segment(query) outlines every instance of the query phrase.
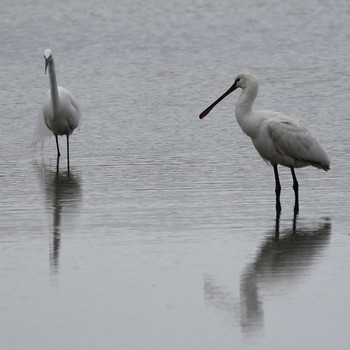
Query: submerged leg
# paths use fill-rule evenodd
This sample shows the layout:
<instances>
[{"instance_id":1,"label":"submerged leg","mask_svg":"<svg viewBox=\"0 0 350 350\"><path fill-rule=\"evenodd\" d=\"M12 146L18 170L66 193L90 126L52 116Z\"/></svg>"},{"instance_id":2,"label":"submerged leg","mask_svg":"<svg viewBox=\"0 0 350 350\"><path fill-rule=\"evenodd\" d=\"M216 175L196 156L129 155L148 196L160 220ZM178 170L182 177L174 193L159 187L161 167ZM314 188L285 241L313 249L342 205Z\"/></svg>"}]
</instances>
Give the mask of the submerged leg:
<instances>
[{"instance_id":1,"label":"submerged leg","mask_svg":"<svg viewBox=\"0 0 350 350\"><path fill-rule=\"evenodd\" d=\"M69 156L69 136L68 134L66 135L67 141L67 163L68 173L70 169Z\"/></svg>"},{"instance_id":2,"label":"submerged leg","mask_svg":"<svg viewBox=\"0 0 350 350\"><path fill-rule=\"evenodd\" d=\"M279 234L280 218L280 213L278 212L276 212L275 227L275 236L274 238L277 242L279 239Z\"/></svg>"},{"instance_id":3,"label":"submerged leg","mask_svg":"<svg viewBox=\"0 0 350 350\"><path fill-rule=\"evenodd\" d=\"M279 214L280 214L281 210L280 197L281 189L280 180L279 182L279 177L278 173L277 164L275 165L273 165L274 170L275 180L276 188L275 186L276 200L276 213Z\"/></svg>"},{"instance_id":4,"label":"submerged leg","mask_svg":"<svg viewBox=\"0 0 350 350\"><path fill-rule=\"evenodd\" d=\"M60 156L59 146L58 141L58 136L59 135L55 134L56 143L57 149L57 158L61 157Z\"/></svg>"},{"instance_id":5,"label":"submerged leg","mask_svg":"<svg viewBox=\"0 0 350 350\"><path fill-rule=\"evenodd\" d=\"M298 189L299 187L298 182L296 177L295 172L293 167L291 167L291 171L293 179L293 187L295 195L295 200L294 213L295 215L298 214L299 210L299 200Z\"/></svg>"},{"instance_id":6,"label":"submerged leg","mask_svg":"<svg viewBox=\"0 0 350 350\"><path fill-rule=\"evenodd\" d=\"M293 226L292 231L294 235L296 232L297 217L297 213L294 213L293 222Z\"/></svg>"},{"instance_id":7,"label":"submerged leg","mask_svg":"<svg viewBox=\"0 0 350 350\"><path fill-rule=\"evenodd\" d=\"M59 170L59 157L57 157L56 164L56 173L58 176Z\"/></svg>"}]
</instances>

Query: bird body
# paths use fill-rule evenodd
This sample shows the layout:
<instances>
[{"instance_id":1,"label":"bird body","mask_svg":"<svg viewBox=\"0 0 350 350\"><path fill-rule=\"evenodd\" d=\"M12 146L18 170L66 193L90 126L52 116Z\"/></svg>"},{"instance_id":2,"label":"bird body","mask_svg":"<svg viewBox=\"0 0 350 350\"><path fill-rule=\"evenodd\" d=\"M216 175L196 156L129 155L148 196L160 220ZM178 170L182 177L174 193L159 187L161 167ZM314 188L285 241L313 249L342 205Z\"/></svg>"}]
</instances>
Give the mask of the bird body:
<instances>
[{"instance_id":1,"label":"bird body","mask_svg":"<svg viewBox=\"0 0 350 350\"><path fill-rule=\"evenodd\" d=\"M256 149L262 158L273 165L277 164L288 167L300 168L310 165L324 170L328 170L330 165L329 158L323 149L307 130L295 119L287 115L275 112L267 111L259 111L245 116L244 121L239 122L242 129L251 139Z\"/></svg>"},{"instance_id":2,"label":"bird body","mask_svg":"<svg viewBox=\"0 0 350 350\"><path fill-rule=\"evenodd\" d=\"M252 107L258 92L258 82L252 74L244 72L238 75L230 89L226 92L200 114L200 119L204 118L215 106L218 103L237 88L243 89L237 101L235 112L237 121L241 128L251 139L256 149L262 158L274 167L276 184L276 208L278 213L281 210L279 200L280 187L277 168L277 164L291 168L293 179L293 186L296 198L295 211L297 213L299 209L298 202L298 184L295 175L294 168L299 168L307 166L313 166L328 171L330 167L330 161L327 154L317 141L296 119L286 114L272 111L254 111Z\"/></svg>"},{"instance_id":3,"label":"bird body","mask_svg":"<svg viewBox=\"0 0 350 350\"><path fill-rule=\"evenodd\" d=\"M44 52L45 64L45 74L48 67L49 74L50 88L42 108L42 114L46 127L55 135L57 150L57 160L60 156L58 141L58 135L66 135L67 141L67 152L68 172L69 170L69 136L73 133L74 129L78 126L81 115L80 107L76 100L70 91L62 87L57 85L57 82L55 69L55 65L52 53L50 49L46 49Z\"/></svg>"},{"instance_id":4,"label":"bird body","mask_svg":"<svg viewBox=\"0 0 350 350\"><path fill-rule=\"evenodd\" d=\"M300 125L296 119L286 114L272 111L253 111L252 107L258 92L258 84L255 78L249 73L242 73L242 77L239 81L245 77L247 81L244 87L236 105L236 118L243 131L251 138L254 145L261 157L273 165L278 164L288 167L293 167L298 168L310 165L326 170L329 170L329 160L327 155L319 144L304 127Z\"/></svg>"},{"instance_id":5,"label":"bird body","mask_svg":"<svg viewBox=\"0 0 350 350\"><path fill-rule=\"evenodd\" d=\"M55 106L52 102L54 100L52 99L51 88L48 92L47 97L42 107L44 119L46 125L53 133L61 136L64 135L71 135L76 127L78 126L80 117L80 109L74 97L69 90L59 86L57 88L58 97L58 101Z\"/></svg>"}]
</instances>

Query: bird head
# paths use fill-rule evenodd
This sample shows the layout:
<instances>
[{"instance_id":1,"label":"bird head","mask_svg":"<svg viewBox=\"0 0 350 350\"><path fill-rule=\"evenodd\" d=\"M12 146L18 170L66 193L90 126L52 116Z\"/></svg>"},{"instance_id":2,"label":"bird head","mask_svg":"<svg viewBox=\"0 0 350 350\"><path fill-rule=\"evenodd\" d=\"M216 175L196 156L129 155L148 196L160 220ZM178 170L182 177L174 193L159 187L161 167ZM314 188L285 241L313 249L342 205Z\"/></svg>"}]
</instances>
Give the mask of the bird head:
<instances>
[{"instance_id":1,"label":"bird head","mask_svg":"<svg viewBox=\"0 0 350 350\"><path fill-rule=\"evenodd\" d=\"M50 49L45 49L44 53L45 63L45 75L47 70L48 65L52 58L52 53Z\"/></svg>"},{"instance_id":2,"label":"bird head","mask_svg":"<svg viewBox=\"0 0 350 350\"><path fill-rule=\"evenodd\" d=\"M242 73L238 74L235 80L234 85L236 85L236 88L240 88L242 89L246 88L248 84L251 85L256 85L258 84L257 80L251 73L247 72L240 72Z\"/></svg>"},{"instance_id":3,"label":"bird head","mask_svg":"<svg viewBox=\"0 0 350 350\"><path fill-rule=\"evenodd\" d=\"M253 84L257 86L257 81L255 77L250 73L246 72L241 72L235 79L235 80L232 86L221 96L199 115L199 118L202 119L222 100L227 96L238 88L245 89L249 84Z\"/></svg>"}]
</instances>

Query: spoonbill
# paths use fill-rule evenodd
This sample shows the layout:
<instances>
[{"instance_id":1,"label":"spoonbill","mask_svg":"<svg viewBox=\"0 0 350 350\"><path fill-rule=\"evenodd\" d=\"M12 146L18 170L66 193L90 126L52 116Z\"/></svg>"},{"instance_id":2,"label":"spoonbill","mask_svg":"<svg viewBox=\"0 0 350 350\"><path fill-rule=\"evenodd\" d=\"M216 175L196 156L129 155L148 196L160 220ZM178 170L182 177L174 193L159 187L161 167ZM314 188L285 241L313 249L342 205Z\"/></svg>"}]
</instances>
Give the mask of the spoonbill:
<instances>
[{"instance_id":1,"label":"spoonbill","mask_svg":"<svg viewBox=\"0 0 350 350\"><path fill-rule=\"evenodd\" d=\"M58 141L58 135L66 135L67 143L67 160L68 172L69 170L69 136L73 133L74 129L78 126L81 115L80 108L76 100L70 91L62 87L57 85L54 58L50 49L45 49L44 53L45 63L45 75L48 68L50 87L47 96L42 108L42 113L44 121L48 129L50 129L54 135L56 140L57 154L57 163L58 165L58 160L61 154L60 153Z\"/></svg>"},{"instance_id":2,"label":"spoonbill","mask_svg":"<svg viewBox=\"0 0 350 350\"><path fill-rule=\"evenodd\" d=\"M253 111L253 104L258 92L258 81L251 73L245 72L241 72L236 78L232 86L221 96L200 114L198 118L203 119L218 103L235 90L239 88L242 90L237 102L235 112L237 121L241 128L252 140L254 146L262 158L273 166L275 179L276 209L278 216L281 211L280 196L281 188L277 166L280 165L290 168L293 180L293 186L295 197L294 214L296 215L299 211L299 204L298 183L294 169L311 165L317 168L327 171L330 169L330 161L328 155L312 135L295 119L288 115L273 111Z\"/></svg>"}]
</instances>

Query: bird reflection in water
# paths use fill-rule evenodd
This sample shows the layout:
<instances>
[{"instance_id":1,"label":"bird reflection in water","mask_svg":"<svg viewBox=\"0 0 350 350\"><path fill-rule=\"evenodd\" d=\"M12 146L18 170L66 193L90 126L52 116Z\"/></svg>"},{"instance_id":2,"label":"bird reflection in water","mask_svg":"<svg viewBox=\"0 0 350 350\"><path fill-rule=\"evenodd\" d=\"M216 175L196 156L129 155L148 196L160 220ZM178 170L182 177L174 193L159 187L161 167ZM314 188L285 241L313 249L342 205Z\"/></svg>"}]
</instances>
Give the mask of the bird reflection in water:
<instances>
[{"instance_id":1,"label":"bird reflection in water","mask_svg":"<svg viewBox=\"0 0 350 350\"><path fill-rule=\"evenodd\" d=\"M331 230L331 223L329 219L323 219L316 225L312 225L298 228L295 215L292 227L280 231L279 215L277 216L275 227L267 234L267 238L261 246L253 262L248 264L241 275L240 286L240 302L235 301L234 294L224 287L217 284L213 278L206 276L204 284L205 299L215 306L223 310L235 318L239 315L239 320L243 333L251 333L260 330L264 324L264 310L260 294L264 293L280 295L288 291L288 287L298 279L306 275L313 262L317 261L330 240Z\"/></svg>"},{"instance_id":2,"label":"bird reflection in water","mask_svg":"<svg viewBox=\"0 0 350 350\"><path fill-rule=\"evenodd\" d=\"M54 170L47 165L40 165L36 164L37 171L41 186L45 194L45 201L47 209L52 215L52 228L50 238L50 267L52 273L57 274L59 267L59 257L61 242L61 231L62 227L69 229L74 222L74 219L79 212L79 210L82 198L82 194L79 175L75 174L71 171L59 172L58 161Z\"/></svg>"}]
</instances>

